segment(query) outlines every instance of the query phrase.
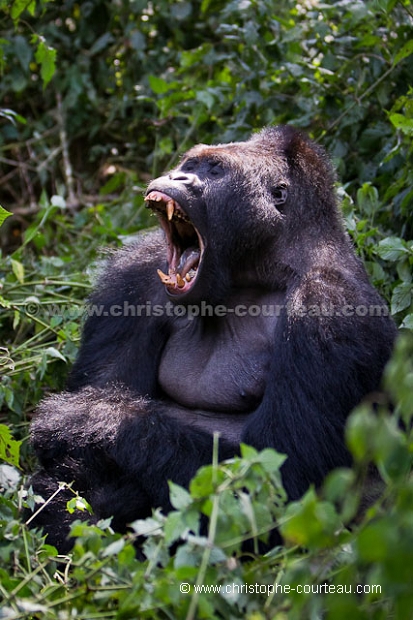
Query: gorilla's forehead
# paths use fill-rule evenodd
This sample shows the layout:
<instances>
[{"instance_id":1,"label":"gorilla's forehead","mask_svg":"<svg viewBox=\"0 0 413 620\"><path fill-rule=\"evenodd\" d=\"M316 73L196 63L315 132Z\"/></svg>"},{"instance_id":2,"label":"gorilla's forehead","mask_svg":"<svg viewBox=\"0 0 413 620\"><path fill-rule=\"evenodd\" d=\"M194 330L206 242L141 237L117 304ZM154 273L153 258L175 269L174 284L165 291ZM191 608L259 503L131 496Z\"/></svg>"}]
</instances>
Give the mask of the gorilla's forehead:
<instances>
[{"instance_id":1,"label":"gorilla's forehead","mask_svg":"<svg viewBox=\"0 0 413 620\"><path fill-rule=\"evenodd\" d=\"M191 148L182 156L181 163L182 164L190 159L207 160L215 159L219 161L227 162L239 169L243 169L246 162L249 175L253 174L255 169L263 166L272 168L275 164L281 173L286 163L286 157L282 150L275 144L270 146L262 143L258 140L254 141L250 140L245 142L233 142L225 144L209 145L199 144Z\"/></svg>"},{"instance_id":2,"label":"gorilla's forehead","mask_svg":"<svg viewBox=\"0 0 413 620\"><path fill-rule=\"evenodd\" d=\"M241 153L244 157L247 152L256 154L260 153L260 149L247 142L232 142L232 143L212 145L199 144L193 147L184 154L184 159L197 157L195 158L223 157L238 157Z\"/></svg>"}]
</instances>

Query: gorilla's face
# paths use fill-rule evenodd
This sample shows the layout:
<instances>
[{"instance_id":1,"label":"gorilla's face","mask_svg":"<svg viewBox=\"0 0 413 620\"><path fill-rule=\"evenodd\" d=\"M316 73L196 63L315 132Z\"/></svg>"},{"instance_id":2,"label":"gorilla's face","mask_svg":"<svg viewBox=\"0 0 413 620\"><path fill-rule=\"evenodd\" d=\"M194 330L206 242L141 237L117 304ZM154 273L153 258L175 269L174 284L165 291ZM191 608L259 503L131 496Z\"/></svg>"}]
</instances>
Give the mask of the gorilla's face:
<instances>
[{"instance_id":1,"label":"gorilla's face","mask_svg":"<svg viewBox=\"0 0 413 620\"><path fill-rule=\"evenodd\" d=\"M167 245L168 274L158 268L158 274L169 295L184 297L195 287L202 271L204 256L207 245L207 229L205 217L201 217L203 203L200 179L195 174L187 174L179 169L152 182L148 189L145 200L149 203L149 207L155 212L164 231Z\"/></svg>"},{"instance_id":2,"label":"gorilla's face","mask_svg":"<svg viewBox=\"0 0 413 620\"><path fill-rule=\"evenodd\" d=\"M220 299L233 287L259 286L265 271L263 257L274 241L283 222L281 207L286 202L288 181L275 171L271 176L267 158L258 147L247 142L211 147L200 145L190 150L184 157L179 167L149 184L145 199L150 207L156 214L165 233L167 244L167 274L160 268L158 274L170 297L181 302Z\"/></svg>"},{"instance_id":3,"label":"gorilla's face","mask_svg":"<svg viewBox=\"0 0 413 620\"><path fill-rule=\"evenodd\" d=\"M170 298L184 303L201 301L220 302L232 289L249 288L272 290L283 290L295 273L303 273L337 238L338 221L333 190L334 178L324 152L306 138L289 127L267 128L244 142L213 146L197 145L186 153L179 167L149 184L145 199L148 205L157 215L166 236L167 248L167 266L159 265L158 274Z\"/></svg>"}]
</instances>

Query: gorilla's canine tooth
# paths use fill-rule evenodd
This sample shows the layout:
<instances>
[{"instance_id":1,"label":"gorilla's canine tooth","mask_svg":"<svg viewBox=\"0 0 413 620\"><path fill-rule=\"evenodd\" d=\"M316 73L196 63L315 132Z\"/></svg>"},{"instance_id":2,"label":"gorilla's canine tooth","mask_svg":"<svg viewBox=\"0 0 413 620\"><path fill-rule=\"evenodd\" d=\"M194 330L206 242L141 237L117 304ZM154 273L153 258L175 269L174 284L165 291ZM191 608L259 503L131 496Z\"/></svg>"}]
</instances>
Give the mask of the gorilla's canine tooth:
<instances>
[{"instance_id":1,"label":"gorilla's canine tooth","mask_svg":"<svg viewBox=\"0 0 413 620\"><path fill-rule=\"evenodd\" d=\"M157 269L157 271L158 275L162 282L162 283L166 284L170 283L170 277L164 273L159 269Z\"/></svg>"},{"instance_id":2,"label":"gorilla's canine tooth","mask_svg":"<svg viewBox=\"0 0 413 620\"><path fill-rule=\"evenodd\" d=\"M176 281L179 288L182 288L185 284L185 280L181 277L180 273L177 273L176 276Z\"/></svg>"},{"instance_id":3,"label":"gorilla's canine tooth","mask_svg":"<svg viewBox=\"0 0 413 620\"><path fill-rule=\"evenodd\" d=\"M174 202L173 200L169 200L166 205L166 209L167 217L168 221L171 221L173 217L174 213Z\"/></svg>"}]
</instances>

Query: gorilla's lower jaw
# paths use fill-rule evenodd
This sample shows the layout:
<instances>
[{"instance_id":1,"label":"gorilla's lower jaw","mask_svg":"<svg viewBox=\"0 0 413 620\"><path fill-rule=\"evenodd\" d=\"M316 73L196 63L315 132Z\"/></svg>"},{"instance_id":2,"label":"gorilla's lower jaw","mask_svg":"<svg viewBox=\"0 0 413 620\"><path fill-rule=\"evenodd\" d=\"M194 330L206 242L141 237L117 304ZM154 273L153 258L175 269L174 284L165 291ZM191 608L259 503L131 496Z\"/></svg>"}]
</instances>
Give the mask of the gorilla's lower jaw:
<instances>
[{"instance_id":1,"label":"gorilla's lower jaw","mask_svg":"<svg viewBox=\"0 0 413 620\"><path fill-rule=\"evenodd\" d=\"M204 244L200 234L180 204L171 197L163 192L155 190L149 193L145 199L149 204L150 208L155 212L166 235L168 247L168 275L158 268L157 272L162 282L166 287L169 293L182 295L188 292L193 286L196 280L204 249Z\"/></svg>"}]
</instances>

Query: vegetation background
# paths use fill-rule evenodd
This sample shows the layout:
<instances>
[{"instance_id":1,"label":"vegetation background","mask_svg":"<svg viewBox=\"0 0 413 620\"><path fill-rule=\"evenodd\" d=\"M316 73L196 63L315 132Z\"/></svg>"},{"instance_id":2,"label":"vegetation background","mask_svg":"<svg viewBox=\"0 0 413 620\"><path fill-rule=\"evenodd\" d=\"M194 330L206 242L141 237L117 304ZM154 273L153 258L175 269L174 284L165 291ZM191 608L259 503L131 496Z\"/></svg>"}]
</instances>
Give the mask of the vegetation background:
<instances>
[{"instance_id":1,"label":"vegetation background","mask_svg":"<svg viewBox=\"0 0 413 620\"><path fill-rule=\"evenodd\" d=\"M413 480L410 473L413 443L410 425L413 409L413 313L412 288L413 240L413 7L410 0L277 0L152 0L60 0L0 0L0 202L11 215L0 209L0 459L0 619L180 618L317 619L405 619L413 617ZM363 404L349 419L346 436L355 461L354 469L333 472L318 495L311 489L302 501L286 506L278 472L282 459L270 450L259 454L245 447L243 459L201 469L188 492L171 484L174 512L136 523L126 538L112 533L108 521L95 526L75 525L77 540L72 556L58 556L39 533L26 530L20 508L33 503L33 493L24 488L25 477L35 465L27 443L28 425L34 407L45 392L61 388L77 349L85 299L102 257L99 249L127 243L140 230L154 224L143 207L143 191L147 181L175 163L180 153L197 142L212 143L243 139L266 124L291 123L302 128L329 150L337 169L345 224L373 282L389 302L392 313L401 330L400 342L384 379L393 414L384 396L378 412ZM259 554L239 562L241 541L252 534L255 550L276 518L286 543L262 558ZM384 484L379 500L355 522L363 482L369 463L377 465ZM132 541L145 534L146 562L136 560ZM207 538L198 533L201 512L211 517ZM196 592L199 585L221 586L221 592ZM74 492L73 505L86 507ZM169 550L177 540L181 541L175 554ZM181 583L190 585L187 593L180 591ZM276 584L289 587L271 592Z\"/></svg>"}]
</instances>

